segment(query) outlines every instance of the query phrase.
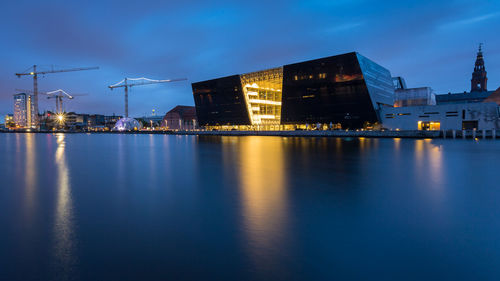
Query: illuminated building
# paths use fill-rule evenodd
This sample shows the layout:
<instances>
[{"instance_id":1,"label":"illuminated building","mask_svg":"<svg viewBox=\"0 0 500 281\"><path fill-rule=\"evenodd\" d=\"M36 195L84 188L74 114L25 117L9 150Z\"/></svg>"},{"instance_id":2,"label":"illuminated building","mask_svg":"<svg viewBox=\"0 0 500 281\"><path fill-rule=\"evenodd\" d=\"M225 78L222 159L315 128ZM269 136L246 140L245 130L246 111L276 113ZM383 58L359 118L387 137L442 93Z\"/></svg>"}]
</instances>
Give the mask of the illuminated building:
<instances>
[{"instance_id":1,"label":"illuminated building","mask_svg":"<svg viewBox=\"0 0 500 281\"><path fill-rule=\"evenodd\" d=\"M127 117L123 118L121 118L121 119L117 121L113 129L115 131L127 131L138 130L142 129L143 126L142 125L140 122L133 118Z\"/></svg>"},{"instance_id":2,"label":"illuminated building","mask_svg":"<svg viewBox=\"0 0 500 281\"><path fill-rule=\"evenodd\" d=\"M35 128L36 124L37 115L34 108L33 100L33 96L25 93L14 94L14 122L18 127L27 128Z\"/></svg>"},{"instance_id":3,"label":"illuminated building","mask_svg":"<svg viewBox=\"0 0 500 281\"><path fill-rule=\"evenodd\" d=\"M11 128L9 127L15 127L14 117L13 114L7 114L4 119L5 123L5 127Z\"/></svg>"},{"instance_id":4,"label":"illuminated building","mask_svg":"<svg viewBox=\"0 0 500 281\"><path fill-rule=\"evenodd\" d=\"M393 106L394 90L392 78L388 70L359 54L353 52L345 54L308 61L241 75L235 75L191 84L193 93L199 125L210 129L227 128L246 130L278 130L300 128L315 124L338 128L360 128L380 122L379 110L382 106Z\"/></svg>"}]
</instances>

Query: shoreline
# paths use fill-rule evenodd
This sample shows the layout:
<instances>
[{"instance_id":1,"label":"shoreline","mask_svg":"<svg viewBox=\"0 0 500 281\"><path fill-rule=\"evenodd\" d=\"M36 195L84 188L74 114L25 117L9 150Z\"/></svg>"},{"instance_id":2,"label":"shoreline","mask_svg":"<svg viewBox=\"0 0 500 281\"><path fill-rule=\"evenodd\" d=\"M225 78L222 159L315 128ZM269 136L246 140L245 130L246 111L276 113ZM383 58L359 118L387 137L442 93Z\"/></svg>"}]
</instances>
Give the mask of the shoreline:
<instances>
[{"instance_id":1,"label":"shoreline","mask_svg":"<svg viewBox=\"0 0 500 281\"><path fill-rule=\"evenodd\" d=\"M24 133L47 134L65 133L68 134L145 134L168 135L185 135L208 136L267 136L290 137L353 137L376 138L411 138L418 139L433 138L431 139L442 138L458 139L463 138L482 138L495 139L500 138L499 131L487 130L476 131L472 130L462 131L425 131L417 130L395 131L352 131L334 130L332 131L141 131L119 132L114 131L102 132L50 131L0 131L0 133Z\"/></svg>"}]
</instances>

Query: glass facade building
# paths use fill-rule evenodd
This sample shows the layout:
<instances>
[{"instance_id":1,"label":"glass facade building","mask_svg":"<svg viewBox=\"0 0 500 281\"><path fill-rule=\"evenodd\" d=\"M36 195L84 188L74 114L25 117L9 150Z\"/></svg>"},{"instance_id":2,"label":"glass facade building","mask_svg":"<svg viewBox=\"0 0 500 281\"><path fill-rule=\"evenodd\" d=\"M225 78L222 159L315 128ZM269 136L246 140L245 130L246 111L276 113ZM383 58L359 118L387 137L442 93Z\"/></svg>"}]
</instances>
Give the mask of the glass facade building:
<instances>
[{"instance_id":1,"label":"glass facade building","mask_svg":"<svg viewBox=\"0 0 500 281\"><path fill-rule=\"evenodd\" d=\"M200 126L237 126L244 129L275 129L293 126L297 127L307 124L319 124L339 128L362 128L380 121L379 110L382 105L392 106L394 101L394 90L391 72L356 52L287 65L272 69L200 82L192 84L193 92L198 120Z\"/></svg>"}]
</instances>

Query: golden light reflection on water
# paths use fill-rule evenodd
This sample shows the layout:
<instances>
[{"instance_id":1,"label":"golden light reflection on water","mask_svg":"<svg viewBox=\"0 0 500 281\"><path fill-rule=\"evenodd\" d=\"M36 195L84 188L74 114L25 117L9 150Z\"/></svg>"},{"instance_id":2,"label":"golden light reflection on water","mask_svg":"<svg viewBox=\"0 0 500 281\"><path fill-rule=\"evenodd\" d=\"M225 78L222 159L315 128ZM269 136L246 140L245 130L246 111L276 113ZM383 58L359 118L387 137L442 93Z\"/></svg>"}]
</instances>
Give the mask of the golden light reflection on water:
<instances>
[{"instance_id":1,"label":"golden light reflection on water","mask_svg":"<svg viewBox=\"0 0 500 281\"><path fill-rule=\"evenodd\" d=\"M57 148L55 158L57 176L56 189L56 208L54 230L54 250L55 256L58 261L58 265L63 268L64 272L68 272L73 262L74 256L73 234L74 230L73 219L73 211L70 182L70 176L66 158L66 152L65 148L66 144L65 139L65 134L59 134L56 136L57 140Z\"/></svg>"},{"instance_id":2,"label":"golden light reflection on water","mask_svg":"<svg viewBox=\"0 0 500 281\"><path fill-rule=\"evenodd\" d=\"M279 138L247 137L230 140L237 141L239 160L241 197L243 209L243 219L244 227L248 239L251 244L251 251L257 262L264 262L258 260L257 256L260 251L280 242L280 236L286 232L287 216L288 215L287 204L284 151L283 146L283 140Z\"/></svg>"},{"instance_id":3,"label":"golden light reflection on water","mask_svg":"<svg viewBox=\"0 0 500 281\"><path fill-rule=\"evenodd\" d=\"M443 175L443 153L441 148L437 145L433 144L431 139L425 139L423 140L415 140L415 162L416 160L415 171L417 177L430 178L432 183L432 187L437 188L443 185L443 177L446 175Z\"/></svg>"}]
</instances>

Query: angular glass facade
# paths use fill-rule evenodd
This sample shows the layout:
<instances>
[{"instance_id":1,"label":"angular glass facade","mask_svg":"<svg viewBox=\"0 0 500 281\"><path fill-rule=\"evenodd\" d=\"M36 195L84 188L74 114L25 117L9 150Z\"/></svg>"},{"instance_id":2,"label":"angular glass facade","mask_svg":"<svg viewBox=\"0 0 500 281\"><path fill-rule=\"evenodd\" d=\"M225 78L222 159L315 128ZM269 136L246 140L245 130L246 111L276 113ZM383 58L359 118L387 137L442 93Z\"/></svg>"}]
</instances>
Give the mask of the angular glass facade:
<instances>
[{"instance_id":1,"label":"angular glass facade","mask_svg":"<svg viewBox=\"0 0 500 281\"><path fill-rule=\"evenodd\" d=\"M365 123L374 123L378 121L377 110L380 104L392 105L394 92L390 72L356 53L347 54L284 66L284 76L282 118L282 124L327 123L341 124L342 128L362 128Z\"/></svg>"},{"instance_id":2,"label":"angular glass facade","mask_svg":"<svg viewBox=\"0 0 500 281\"><path fill-rule=\"evenodd\" d=\"M252 125L279 125L281 116L282 95L283 75L283 68L276 68L267 70L241 75L241 82L250 119Z\"/></svg>"},{"instance_id":3,"label":"angular glass facade","mask_svg":"<svg viewBox=\"0 0 500 281\"><path fill-rule=\"evenodd\" d=\"M250 125L250 120L246 103L241 84L240 75L226 77L192 84L192 87L199 126L237 125Z\"/></svg>"},{"instance_id":4,"label":"angular glass facade","mask_svg":"<svg viewBox=\"0 0 500 281\"><path fill-rule=\"evenodd\" d=\"M193 84L193 92L198 120L200 126L247 125L247 129L268 129L279 125L335 124L337 128L362 128L367 125L379 122L378 109L383 105L393 106L394 89L390 71L355 52L346 54L287 65L278 68L206 81Z\"/></svg>"}]
</instances>

